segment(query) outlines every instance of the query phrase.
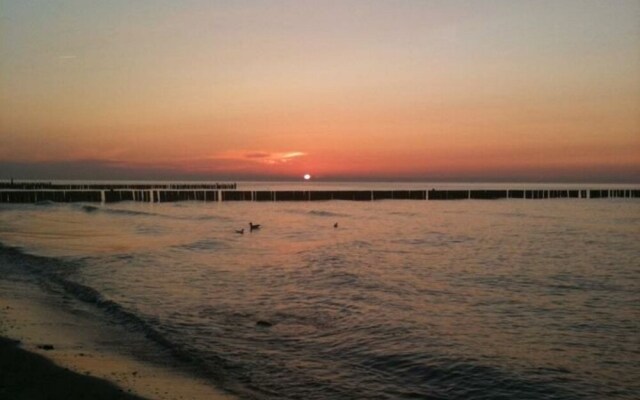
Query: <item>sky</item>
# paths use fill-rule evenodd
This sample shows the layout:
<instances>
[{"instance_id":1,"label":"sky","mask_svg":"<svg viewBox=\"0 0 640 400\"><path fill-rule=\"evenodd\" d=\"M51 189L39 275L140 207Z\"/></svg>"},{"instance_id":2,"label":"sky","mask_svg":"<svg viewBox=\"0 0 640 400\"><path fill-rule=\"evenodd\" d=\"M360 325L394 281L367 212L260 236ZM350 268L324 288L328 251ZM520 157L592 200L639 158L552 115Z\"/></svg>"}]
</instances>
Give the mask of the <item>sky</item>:
<instances>
[{"instance_id":1,"label":"sky","mask_svg":"<svg viewBox=\"0 0 640 400\"><path fill-rule=\"evenodd\" d=\"M525 181L640 182L640 0L613 0L355 1L73 0L0 0L0 178L59 179L268 179L299 179L307 173L320 180Z\"/></svg>"}]
</instances>

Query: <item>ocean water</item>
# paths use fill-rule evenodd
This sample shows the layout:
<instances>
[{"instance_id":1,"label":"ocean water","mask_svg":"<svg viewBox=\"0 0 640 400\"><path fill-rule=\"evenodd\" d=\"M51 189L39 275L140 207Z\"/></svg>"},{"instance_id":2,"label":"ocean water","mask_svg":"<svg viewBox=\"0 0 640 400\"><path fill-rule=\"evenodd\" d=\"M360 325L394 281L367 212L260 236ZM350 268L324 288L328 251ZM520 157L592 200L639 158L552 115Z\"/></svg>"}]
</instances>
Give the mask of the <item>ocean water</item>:
<instances>
[{"instance_id":1,"label":"ocean water","mask_svg":"<svg viewBox=\"0 0 640 400\"><path fill-rule=\"evenodd\" d=\"M149 340L168 350L162 357L182 360L213 383L248 399L640 399L640 203L639 199L556 200L320 202L302 203L147 203L0 205L0 257L6 270L36 277L66 296L70 296L111 315L109 321L145 333ZM260 231L248 232L249 221L262 224ZM245 227L243 236L234 232Z\"/></svg>"}]
</instances>

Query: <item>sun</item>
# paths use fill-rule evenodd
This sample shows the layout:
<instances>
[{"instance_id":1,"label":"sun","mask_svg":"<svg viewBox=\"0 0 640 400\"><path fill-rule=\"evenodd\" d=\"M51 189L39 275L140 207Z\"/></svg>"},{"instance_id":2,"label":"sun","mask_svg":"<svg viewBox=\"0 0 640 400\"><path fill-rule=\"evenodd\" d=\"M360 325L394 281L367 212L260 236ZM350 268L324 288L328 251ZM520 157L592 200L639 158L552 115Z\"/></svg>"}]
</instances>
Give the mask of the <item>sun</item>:
<instances>
[{"instance_id":1,"label":"sun","mask_svg":"<svg viewBox=\"0 0 640 400\"><path fill-rule=\"evenodd\" d=\"M306 174L302 177L306 180L310 180L311 179L311 175L310 174Z\"/></svg>"}]
</instances>

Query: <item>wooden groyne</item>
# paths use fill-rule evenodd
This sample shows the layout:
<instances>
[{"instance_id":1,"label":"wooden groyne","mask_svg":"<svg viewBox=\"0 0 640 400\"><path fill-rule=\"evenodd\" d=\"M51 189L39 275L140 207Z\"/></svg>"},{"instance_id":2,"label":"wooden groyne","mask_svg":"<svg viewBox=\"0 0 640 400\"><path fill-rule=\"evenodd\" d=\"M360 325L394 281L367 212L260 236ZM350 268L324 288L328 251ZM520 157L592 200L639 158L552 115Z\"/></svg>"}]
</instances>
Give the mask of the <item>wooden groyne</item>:
<instances>
[{"instance_id":1,"label":"wooden groyne","mask_svg":"<svg viewBox=\"0 0 640 400\"><path fill-rule=\"evenodd\" d=\"M234 190L238 187L236 183L225 183L187 184L183 183L151 184L91 184L64 184L48 182L15 182L0 182L0 190L58 190L62 191L75 190L83 190L87 191L96 190Z\"/></svg>"},{"instance_id":2,"label":"wooden groyne","mask_svg":"<svg viewBox=\"0 0 640 400\"><path fill-rule=\"evenodd\" d=\"M562 198L585 199L624 198L640 198L640 189L584 189L552 190L540 189L528 190L524 189L508 190L359 190L262 191L234 190L216 186L228 184L212 184L186 188L190 185L85 185L91 188L73 189L48 188L38 189L10 189L0 188L0 203L77 202L92 202L109 203L127 201L158 203L182 201L222 202L236 201L275 202L326 201L335 200L358 201L401 200L487 200L510 199L558 199Z\"/></svg>"}]
</instances>

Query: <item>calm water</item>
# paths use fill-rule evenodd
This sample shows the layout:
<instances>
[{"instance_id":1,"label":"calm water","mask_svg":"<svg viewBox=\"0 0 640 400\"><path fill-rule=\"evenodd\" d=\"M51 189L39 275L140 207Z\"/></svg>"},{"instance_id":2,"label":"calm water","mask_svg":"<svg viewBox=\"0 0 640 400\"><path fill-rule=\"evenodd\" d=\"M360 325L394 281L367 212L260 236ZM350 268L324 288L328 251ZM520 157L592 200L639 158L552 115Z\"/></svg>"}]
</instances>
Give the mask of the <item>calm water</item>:
<instances>
[{"instance_id":1,"label":"calm water","mask_svg":"<svg viewBox=\"0 0 640 400\"><path fill-rule=\"evenodd\" d=\"M279 203L124 203L104 205L58 204L0 206L0 251L16 271L24 270L55 283L67 293L111 313L114 321L145 332L149 339L168 349L166 357L186 360L215 383L250 399L640 399L640 201L636 200L576 200L418 201ZM262 230L242 235L233 232L251 222L263 224ZM272 327L257 326L256 321L268 321Z\"/></svg>"}]
</instances>

